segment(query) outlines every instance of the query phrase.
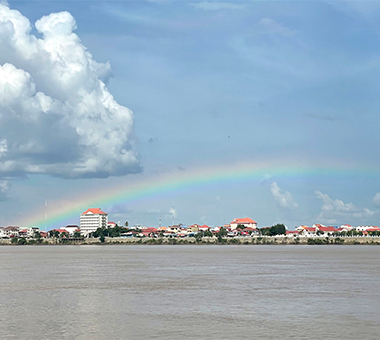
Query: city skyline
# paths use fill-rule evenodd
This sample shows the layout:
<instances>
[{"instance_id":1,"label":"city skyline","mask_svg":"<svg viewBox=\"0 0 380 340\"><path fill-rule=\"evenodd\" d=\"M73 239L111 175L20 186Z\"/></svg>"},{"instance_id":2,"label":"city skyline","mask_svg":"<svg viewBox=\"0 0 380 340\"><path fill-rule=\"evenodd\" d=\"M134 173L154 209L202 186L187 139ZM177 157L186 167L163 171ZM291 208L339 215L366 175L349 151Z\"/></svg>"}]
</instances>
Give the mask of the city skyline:
<instances>
[{"instance_id":1,"label":"city skyline","mask_svg":"<svg viewBox=\"0 0 380 340\"><path fill-rule=\"evenodd\" d=\"M0 226L49 223L54 228L75 222L79 213L90 206L100 206L117 220L146 225L170 224L174 215L177 223L219 225L238 216L251 216L262 226L283 223L291 229L302 224L351 225L378 225L380 214L380 195L377 127L380 122L377 90L380 61L379 34L380 24L375 20L380 12L380 5L375 2L315 2L137 1L3 1L0 5L0 83Z\"/></svg>"}]
</instances>

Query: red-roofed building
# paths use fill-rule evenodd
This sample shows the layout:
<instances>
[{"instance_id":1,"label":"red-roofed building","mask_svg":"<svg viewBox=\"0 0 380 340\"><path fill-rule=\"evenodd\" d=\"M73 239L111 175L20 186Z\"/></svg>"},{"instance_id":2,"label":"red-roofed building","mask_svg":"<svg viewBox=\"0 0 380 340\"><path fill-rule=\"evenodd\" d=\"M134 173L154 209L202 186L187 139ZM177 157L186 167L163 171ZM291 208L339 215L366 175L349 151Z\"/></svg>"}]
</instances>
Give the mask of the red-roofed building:
<instances>
[{"instance_id":1,"label":"red-roofed building","mask_svg":"<svg viewBox=\"0 0 380 340\"><path fill-rule=\"evenodd\" d=\"M379 228L370 228L365 231L369 232L379 232L380 230Z\"/></svg>"},{"instance_id":2,"label":"red-roofed building","mask_svg":"<svg viewBox=\"0 0 380 340\"><path fill-rule=\"evenodd\" d=\"M53 229L49 231L53 231L54 232L55 231L59 233L60 234L67 234L68 235L69 234L68 231L67 231L64 229Z\"/></svg>"},{"instance_id":3,"label":"red-roofed building","mask_svg":"<svg viewBox=\"0 0 380 340\"><path fill-rule=\"evenodd\" d=\"M317 229L318 228L314 227L301 226L297 228L296 227L297 232L298 230L300 235L309 236L316 235Z\"/></svg>"},{"instance_id":4,"label":"red-roofed building","mask_svg":"<svg viewBox=\"0 0 380 340\"><path fill-rule=\"evenodd\" d=\"M250 218L235 218L230 224L231 229L236 229L238 225L242 225L247 228L248 227L252 228L257 229L257 222L253 220Z\"/></svg>"},{"instance_id":5,"label":"red-roofed building","mask_svg":"<svg viewBox=\"0 0 380 340\"><path fill-rule=\"evenodd\" d=\"M368 231L368 229L373 229L380 230L380 228L376 226L358 226L357 228L356 226L356 231Z\"/></svg>"},{"instance_id":6,"label":"red-roofed building","mask_svg":"<svg viewBox=\"0 0 380 340\"><path fill-rule=\"evenodd\" d=\"M316 227L317 231L323 232L325 234L331 234L337 231L338 230L334 227L330 226L326 227L322 226Z\"/></svg>"},{"instance_id":7,"label":"red-roofed building","mask_svg":"<svg viewBox=\"0 0 380 340\"><path fill-rule=\"evenodd\" d=\"M85 215L90 213L93 214L106 215L108 214L104 212L100 209L102 208L90 208L85 212L80 215Z\"/></svg>"},{"instance_id":8,"label":"red-roofed building","mask_svg":"<svg viewBox=\"0 0 380 340\"><path fill-rule=\"evenodd\" d=\"M246 227L248 228L244 228L242 231L248 232L251 231L256 231L256 229L251 227Z\"/></svg>"},{"instance_id":9,"label":"red-roofed building","mask_svg":"<svg viewBox=\"0 0 380 340\"><path fill-rule=\"evenodd\" d=\"M107 223L107 228L112 228L116 227L116 223L111 221Z\"/></svg>"},{"instance_id":10,"label":"red-roofed building","mask_svg":"<svg viewBox=\"0 0 380 340\"><path fill-rule=\"evenodd\" d=\"M24 230L19 230L19 237L27 237L28 235L28 230L26 229L22 229Z\"/></svg>"},{"instance_id":11,"label":"red-roofed building","mask_svg":"<svg viewBox=\"0 0 380 340\"><path fill-rule=\"evenodd\" d=\"M80 215L80 226L81 234L83 235L87 235L90 233L94 232L99 228L105 228L107 227L108 219L108 214L104 212L99 208L89 208L89 209Z\"/></svg>"},{"instance_id":12,"label":"red-roofed building","mask_svg":"<svg viewBox=\"0 0 380 340\"><path fill-rule=\"evenodd\" d=\"M71 235L73 235L76 231L80 231L80 229L78 225L67 225L67 226L62 229L64 229Z\"/></svg>"},{"instance_id":13,"label":"red-roofed building","mask_svg":"<svg viewBox=\"0 0 380 340\"><path fill-rule=\"evenodd\" d=\"M158 229L157 229L153 227L149 227L147 228L146 228L142 230L142 234L147 237L155 237L153 236L158 235Z\"/></svg>"},{"instance_id":14,"label":"red-roofed building","mask_svg":"<svg viewBox=\"0 0 380 340\"><path fill-rule=\"evenodd\" d=\"M354 228L352 226L348 224L343 224L345 225L341 225L341 230L344 231L350 231Z\"/></svg>"}]
</instances>

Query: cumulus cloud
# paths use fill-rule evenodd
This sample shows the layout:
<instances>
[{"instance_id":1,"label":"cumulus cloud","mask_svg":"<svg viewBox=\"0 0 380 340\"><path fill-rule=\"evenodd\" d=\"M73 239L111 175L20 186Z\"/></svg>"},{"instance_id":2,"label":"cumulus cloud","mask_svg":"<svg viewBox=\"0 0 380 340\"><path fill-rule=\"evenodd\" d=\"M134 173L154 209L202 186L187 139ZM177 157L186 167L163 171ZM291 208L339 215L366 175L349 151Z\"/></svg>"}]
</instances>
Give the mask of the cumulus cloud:
<instances>
[{"instance_id":1,"label":"cumulus cloud","mask_svg":"<svg viewBox=\"0 0 380 340\"><path fill-rule=\"evenodd\" d=\"M283 192L275 181L271 185L271 192L276 201L280 207L288 209L296 209L299 205L294 201L292 196L290 192Z\"/></svg>"},{"instance_id":2,"label":"cumulus cloud","mask_svg":"<svg viewBox=\"0 0 380 340\"><path fill-rule=\"evenodd\" d=\"M220 10L238 10L245 9L247 6L245 4L241 4L226 2L209 2L205 1L207 2L201 2L192 4L195 8L205 10L215 10L213 11Z\"/></svg>"},{"instance_id":3,"label":"cumulus cloud","mask_svg":"<svg viewBox=\"0 0 380 340\"><path fill-rule=\"evenodd\" d=\"M19 12L10 8L4 2L0 4L0 176L11 176L29 174L47 174L67 178L90 177L107 177L111 175L121 175L140 171L138 156L134 146L133 131L133 114L129 109L117 103L106 87L111 71L109 63L97 63L74 32L78 24L69 12L53 13L43 17L35 23L35 27L42 37L38 38L31 33L32 27L28 19Z\"/></svg>"},{"instance_id":4,"label":"cumulus cloud","mask_svg":"<svg viewBox=\"0 0 380 340\"><path fill-rule=\"evenodd\" d=\"M323 193L319 191L316 191L315 194L323 203L321 207L321 212L317 218L322 222L327 223L348 222L353 219L361 219L368 218L374 215L374 211L369 210L371 209L357 207L352 203L345 203L341 200L337 199L333 200L328 195Z\"/></svg>"}]
</instances>

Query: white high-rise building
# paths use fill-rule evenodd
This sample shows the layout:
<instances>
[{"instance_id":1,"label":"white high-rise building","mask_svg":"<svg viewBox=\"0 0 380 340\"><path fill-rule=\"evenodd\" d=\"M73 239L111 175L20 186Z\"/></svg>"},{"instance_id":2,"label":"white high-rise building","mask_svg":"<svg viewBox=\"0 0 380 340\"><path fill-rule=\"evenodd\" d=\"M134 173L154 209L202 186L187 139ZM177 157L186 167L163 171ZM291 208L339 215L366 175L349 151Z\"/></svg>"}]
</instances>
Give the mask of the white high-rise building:
<instances>
[{"instance_id":1,"label":"white high-rise building","mask_svg":"<svg viewBox=\"0 0 380 340\"><path fill-rule=\"evenodd\" d=\"M80 219L80 226L81 234L83 235L87 235L97 230L98 228L107 227L108 219L108 214L104 212L99 208L89 208L88 210L81 214Z\"/></svg>"}]
</instances>

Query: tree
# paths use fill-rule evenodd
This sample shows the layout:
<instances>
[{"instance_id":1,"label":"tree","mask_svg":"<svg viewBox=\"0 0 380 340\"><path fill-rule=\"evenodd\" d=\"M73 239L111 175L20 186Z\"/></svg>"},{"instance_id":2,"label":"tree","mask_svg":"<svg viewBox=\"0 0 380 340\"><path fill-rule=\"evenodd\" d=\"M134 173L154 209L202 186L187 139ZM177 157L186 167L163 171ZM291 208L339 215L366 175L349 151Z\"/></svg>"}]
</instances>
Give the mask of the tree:
<instances>
[{"instance_id":1,"label":"tree","mask_svg":"<svg viewBox=\"0 0 380 340\"><path fill-rule=\"evenodd\" d=\"M19 237L17 244L21 245L25 245L27 242L26 238L22 237L20 239Z\"/></svg>"},{"instance_id":2,"label":"tree","mask_svg":"<svg viewBox=\"0 0 380 340\"><path fill-rule=\"evenodd\" d=\"M227 235L227 230L223 227L221 228L220 229L218 233L218 237L219 236L223 237Z\"/></svg>"},{"instance_id":3,"label":"tree","mask_svg":"<svg viewBox=\"0 0 380 340\"><path fill-rule=\"evenodd\" d=\"M240 224L238 224L236 228L237 229L245 229L246 227L244 225Z\"/></svg>"},{"instance_id":4,"label":"tree","mask_svg":"<svg viewBox=\"0 0 380 340\"><path fill-rule=\"evenodd\" d=\"M210 230L206 230L203 234L204 234L204 236L208 237L212 237L213 235L211 231Z\"/></svg>"},{"instance_id":5,"label":"tree","mask_svg":"<svg viewBox=\"0 0 380 340\"><path fill-rule=\"evenodd\" d=\"M81 235L80 231L75 231L73 235L74 238L80 238L81 236Z\"/></svg>"},{"instance_id":6,"label":"tree","mask_svg":"<svg viewBox=\"0 0 380 340\"><path fill-rule=\"evenodd\" d=\"M264 228L259 229L260 234L264 236L270 236L271 234L270 230L272 229L270 227L266 227Z\"/></svg>"},{"instance_id":7,"label":"tree","mask_svg":"<svg viewBox=\"0 0 380 340\"><path fill-rule=\"evenodd\" d=\"M130 226L129 225L128 221L125 221L124 226L126 227Z\"/></svg>"},{"instance_id":8,"label":"tree","mask_svg":"<svg viewBox=\"0 0 380 340\"><path fill-rule=\"evenodd\" d=\"M286 234L286 228L284 224L276 224L270 228L270 236L272 236Z\"/></svg>"},{"instance_id":9,"label":"tree","mask_svg":"<svg viewBox=\"0 0 380 340\"><path fill-rule=\"evenodd\" d=\"M49 236L51 237L58 238L59 236L59 232L56 230L50 230L49 232Z\"/></svg>"}]
</instances>

